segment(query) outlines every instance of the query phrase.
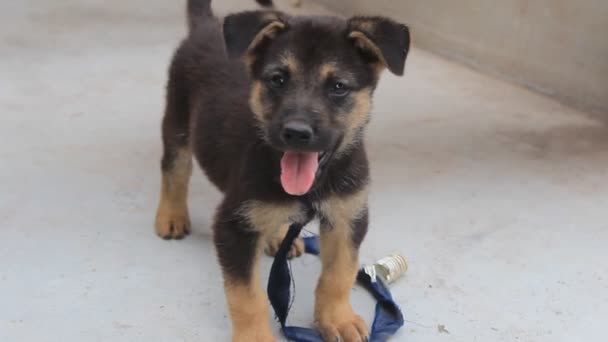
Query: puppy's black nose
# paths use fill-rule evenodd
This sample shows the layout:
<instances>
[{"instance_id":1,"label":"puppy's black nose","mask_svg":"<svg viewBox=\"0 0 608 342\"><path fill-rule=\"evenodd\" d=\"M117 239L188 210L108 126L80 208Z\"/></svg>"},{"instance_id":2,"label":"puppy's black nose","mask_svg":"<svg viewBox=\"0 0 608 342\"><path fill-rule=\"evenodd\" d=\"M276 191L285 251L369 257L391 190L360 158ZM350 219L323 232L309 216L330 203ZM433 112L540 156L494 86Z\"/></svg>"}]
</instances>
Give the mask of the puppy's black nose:
<instances>
[{"instance_id":1,"label":"puppy's black nose","mask_svg":"<svg viewBox=\"0 0 608 342\"><path fill-rule=\"evenodd\" d=\"M296 147L304 146L308 145L311 141L313 137L313 130L311 126L307 123L303 121L297 120L292 120L285 123L282 129L281 133L281 137L284 143L289 146Z\"/></svg>"}]
</instances>

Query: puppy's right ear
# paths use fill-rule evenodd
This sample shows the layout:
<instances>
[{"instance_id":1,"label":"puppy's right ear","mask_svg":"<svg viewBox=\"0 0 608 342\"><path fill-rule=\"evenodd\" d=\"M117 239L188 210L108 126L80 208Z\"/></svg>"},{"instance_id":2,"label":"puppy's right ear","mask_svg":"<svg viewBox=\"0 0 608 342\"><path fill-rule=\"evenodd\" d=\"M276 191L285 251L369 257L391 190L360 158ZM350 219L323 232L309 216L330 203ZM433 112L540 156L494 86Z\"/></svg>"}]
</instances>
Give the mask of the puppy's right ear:
<instances>
[{"instance_id":1,"label":"puppy's right ear","mask_svg":"<svg viewBox=\"0 0 608 342\"><path fill-rule=\"evenodd\" d=\"M248 11L227 16L224 20L223 27L223 32L228 54L230 58L241 57L250 65L255 61L256 52L265 46L286 28L286 15L280 12L274 11Z\"/></svg>"},{"instance_id":2,"label":"puppy's right ear","mask_svg":"<svg viewBox=\"0 0 608 342\"><path fill-rule=\"evenodd\" d=\"M376 65L388 68L393 74L403 76L405 61L410 48L410 34L407 26L396 22L390 19L382 17L361 17L357 16L348 20L348 24L349 32L348 37L353 41L358 48L368 56L373 56L369 61Z\"/></svg>"}]
</instances>

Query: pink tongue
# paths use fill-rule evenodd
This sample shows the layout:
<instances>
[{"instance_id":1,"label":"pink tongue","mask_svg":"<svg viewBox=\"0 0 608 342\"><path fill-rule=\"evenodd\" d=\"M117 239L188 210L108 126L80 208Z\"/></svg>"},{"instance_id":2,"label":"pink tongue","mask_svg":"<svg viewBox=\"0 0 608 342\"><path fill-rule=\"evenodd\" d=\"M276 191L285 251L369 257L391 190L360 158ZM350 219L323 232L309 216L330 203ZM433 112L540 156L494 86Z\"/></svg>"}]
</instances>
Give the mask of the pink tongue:
<instances>
[{"instance_id":1,"label":"pink tongue","mask_svg":"<svg viewBox=\"0 0 608 342\"><path fill-rule=\"evenodd\" d=\"M283 188L288 194L295 195L302 195L308 192L314 183L316 173L318 166L318 152L285 152L281 160L281 181Z\"/></svg>"}]
</instances>

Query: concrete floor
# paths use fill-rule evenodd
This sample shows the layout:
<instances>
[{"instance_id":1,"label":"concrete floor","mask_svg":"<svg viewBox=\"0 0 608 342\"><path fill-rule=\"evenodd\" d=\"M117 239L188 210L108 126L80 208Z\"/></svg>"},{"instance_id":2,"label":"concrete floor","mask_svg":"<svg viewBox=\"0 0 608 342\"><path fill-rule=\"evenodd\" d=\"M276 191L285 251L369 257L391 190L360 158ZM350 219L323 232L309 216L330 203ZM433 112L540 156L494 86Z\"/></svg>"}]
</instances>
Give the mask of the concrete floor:
<instances>
[{"instance_id":1,"label":"concrete floor","mask_svg":"<svg viewBox=\"0 0 608 342\"><path fill-rule=\"evenodd\" d=\"M184 32L183 4L160 0L43 2L31 0L0 3L0 137L0 224L4 227L0 245L0 341L228 341L229 327L219 273L210 239L209 222L219 196L197 171L194 178L190 204L195 233L186 240L166 242L155 237L152 226L159 188L160 122L167 65L172 50ZM608 304L608 129L604 124L546 98L481 75L427 53L413 49L404 79L386 75L377 92L369 140L373 171L371 231L361 250L363 263L397 251L408 257L411 270L392 288L407 317L406 327L395 337L394 341L604 341ZM312 256L292 262L298 287L291 322L306 326L312 322L312 290L319 265ZM371 320L373 303L362 290L354 289L356 309ZM242 1L221 4L220 13L240 8ZM438 331L440 324L450 333Z\"/></svg>"}]
</instances>

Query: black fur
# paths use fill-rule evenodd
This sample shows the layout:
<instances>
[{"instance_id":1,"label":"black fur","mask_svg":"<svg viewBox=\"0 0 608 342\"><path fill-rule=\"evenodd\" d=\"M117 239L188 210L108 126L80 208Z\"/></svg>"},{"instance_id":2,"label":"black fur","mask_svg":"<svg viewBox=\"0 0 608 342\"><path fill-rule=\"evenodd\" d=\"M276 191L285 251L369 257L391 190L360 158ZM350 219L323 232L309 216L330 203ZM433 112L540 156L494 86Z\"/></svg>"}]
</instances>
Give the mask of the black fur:
<instances>
[{"instance_id":1,"label":"black fur","mask_svg":"<svg viewBox=\"0 0 608 342\"><path fill-rule=\"evenodd\" d=\"M271 0L256 0L256 2L262 6L266 7L270 7L273 6L273 1Z\"/></svg>"}]
</instances>

